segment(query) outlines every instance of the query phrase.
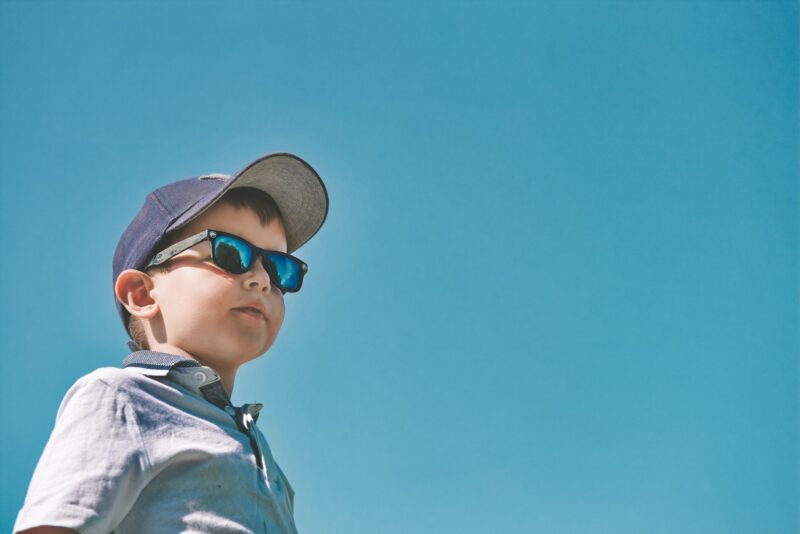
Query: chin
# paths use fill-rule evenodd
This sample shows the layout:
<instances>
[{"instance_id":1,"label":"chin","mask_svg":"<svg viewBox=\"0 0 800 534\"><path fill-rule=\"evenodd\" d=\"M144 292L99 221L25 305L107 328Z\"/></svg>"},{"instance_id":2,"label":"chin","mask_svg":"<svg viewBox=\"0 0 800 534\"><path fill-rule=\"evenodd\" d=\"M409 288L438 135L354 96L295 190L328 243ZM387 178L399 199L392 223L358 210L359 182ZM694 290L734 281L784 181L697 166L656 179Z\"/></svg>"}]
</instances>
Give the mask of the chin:
<instances>
[{"instance_id":1,"label":"chin","mask_svg":"<svg viewBox=\"0 0 800 534\"><path fill-rule=\"evenodd\" d=\"M267 353L270 348L272 345L272 343L269 343L259 350L256 353L251 359L255 359L262 356Z\"/></svg>"},{"instance_id":2,"label":"chin","mask_svg":"<svg viewBox=\"0 0 800 534\"><path fill-rule=\"evenodd\" d=\"M256 359L263 355L268 351L272 344L273 343L269 343L253 350L245 351L239 354L239 360L243 363Z\"/></svg>"}]
</instances>

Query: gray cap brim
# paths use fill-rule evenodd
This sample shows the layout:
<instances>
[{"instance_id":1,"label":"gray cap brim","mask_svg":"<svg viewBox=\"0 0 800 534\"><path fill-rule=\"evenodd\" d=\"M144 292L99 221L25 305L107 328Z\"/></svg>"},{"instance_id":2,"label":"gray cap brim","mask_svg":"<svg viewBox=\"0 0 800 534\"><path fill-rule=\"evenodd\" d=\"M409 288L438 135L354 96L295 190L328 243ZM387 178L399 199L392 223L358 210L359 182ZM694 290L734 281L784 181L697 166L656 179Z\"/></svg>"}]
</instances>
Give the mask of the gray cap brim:
<instances>
[{"instance_id":1,"label":"gray cap brim","mask_svg":"<svg viewBox=\"0 0 800 534\"><path fill-rule=\"evenodd\" d=\"M229 178L225 186L211 198L204 199L189 209L171 223L167 231L179 228L189 223L214 204L229 189L245 187L252 187L264 191L274 199L280 210L283 218L287 239L288 252L292 253L317 233L325 220L328 212L328 195L324 184L315 170L301 158L288 153L275 153L257 159Z\"/></svg>"}]
</instances>

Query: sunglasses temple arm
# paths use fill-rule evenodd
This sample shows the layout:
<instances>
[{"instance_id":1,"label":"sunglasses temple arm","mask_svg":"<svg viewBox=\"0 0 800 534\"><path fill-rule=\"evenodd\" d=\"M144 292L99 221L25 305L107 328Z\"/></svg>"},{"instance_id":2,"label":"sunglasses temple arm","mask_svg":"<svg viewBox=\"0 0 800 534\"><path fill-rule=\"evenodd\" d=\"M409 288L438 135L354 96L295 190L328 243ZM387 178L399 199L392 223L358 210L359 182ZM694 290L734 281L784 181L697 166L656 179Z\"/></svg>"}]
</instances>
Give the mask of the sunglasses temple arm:
<instances>
[{"instance_id":1,"label":"sunglasses temple arm","mask_svg":"<svg viewBox=\"0 0 800 534\"><path fill-rule=\"evenodd\" d=\"M210 231L206 230L180 241L156 254L146 267L143 269L145 270L150 267L162 264L171 258L180 253L203 241L209 237Z\"/></svg>"}]
</instances>

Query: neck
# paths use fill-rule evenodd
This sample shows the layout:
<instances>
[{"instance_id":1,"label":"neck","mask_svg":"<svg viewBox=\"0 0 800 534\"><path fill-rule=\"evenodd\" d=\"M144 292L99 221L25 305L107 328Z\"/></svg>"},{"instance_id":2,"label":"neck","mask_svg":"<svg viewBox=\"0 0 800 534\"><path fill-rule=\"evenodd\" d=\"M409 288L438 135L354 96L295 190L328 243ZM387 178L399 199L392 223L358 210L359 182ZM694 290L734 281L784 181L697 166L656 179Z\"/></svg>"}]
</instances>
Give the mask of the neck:
<instances>
[{"instance_id":1,"label":"neck","mask_svg":"<svg viewBox=\"0 0 800 534\"><path fill-rule=\"evenodd\" d=\"M213 366L208 364L197 358L196 359L202 364L212 368L219 374L221 382L229 397L232 398L233 387L235 379L236 369L230 370L221 369L219 366Z\"/></svg>"}]
</instances>

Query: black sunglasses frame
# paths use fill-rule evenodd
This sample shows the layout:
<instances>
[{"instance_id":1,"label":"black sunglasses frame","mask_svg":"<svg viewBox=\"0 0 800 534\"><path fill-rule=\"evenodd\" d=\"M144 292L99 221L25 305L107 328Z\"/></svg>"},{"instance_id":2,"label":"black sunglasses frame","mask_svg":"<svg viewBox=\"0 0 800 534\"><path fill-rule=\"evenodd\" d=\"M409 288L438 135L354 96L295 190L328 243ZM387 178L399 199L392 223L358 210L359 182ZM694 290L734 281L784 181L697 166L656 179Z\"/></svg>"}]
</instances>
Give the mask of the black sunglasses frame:
<instances>
[{"instance_id":1,"label":"black sunglasses frame","mask_svg":"<svg viewBox=\"0 0 800 534\"><path fill-rule=\"evenodd\" d=\"M208 229L184 239L157 253L142 270L146 270L151 267L161 265L178 254L206 240L210 240L212 244L212 260L216 266L232 274L242 274L252 269L252 262L261 257L262 262L270 277L271 282L283 292L295 293L301 289L304 277L308 270L308 265L297 257L283 252L263 249L254 245L240 236L216 230ZM221 236L231 237L245 243L251 250L253 259L247 269L241 273L230 271L218 264L213 240ZM268 254L275 254L289 258L300 266L300 271L297 288L292 289L284 288L276 281L278 277L268 258Z\"/></svg>"}]
</instances>

